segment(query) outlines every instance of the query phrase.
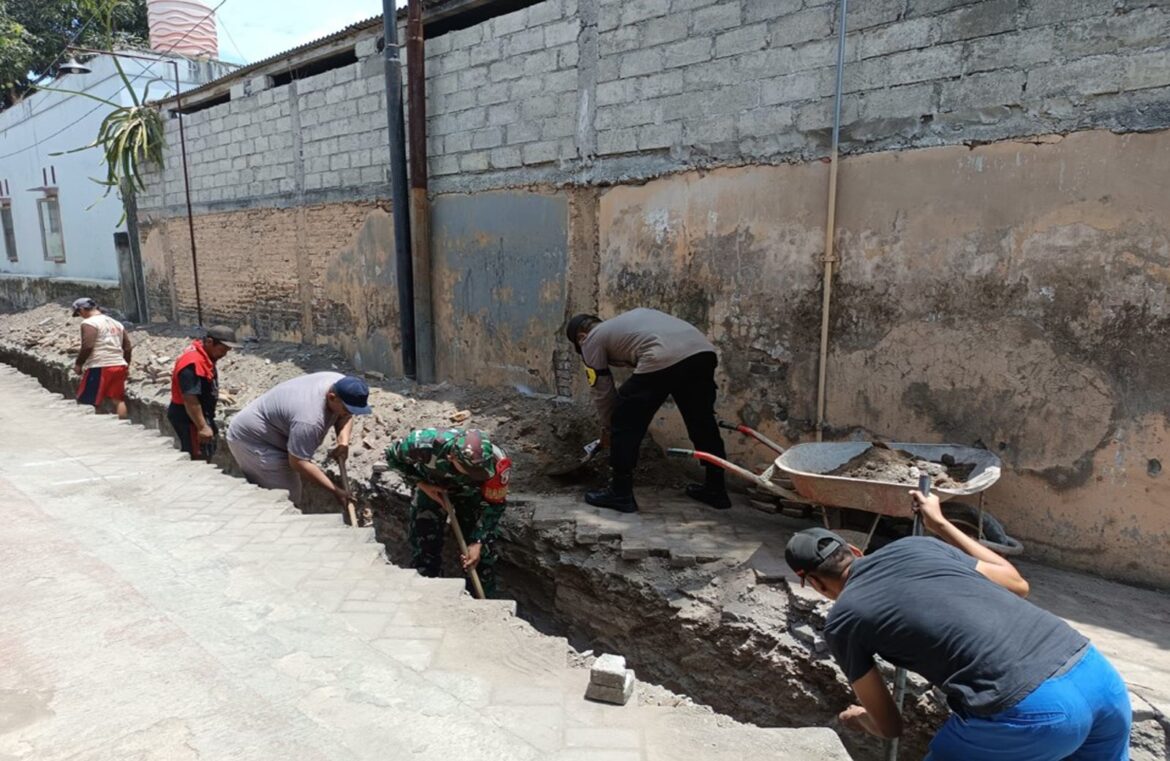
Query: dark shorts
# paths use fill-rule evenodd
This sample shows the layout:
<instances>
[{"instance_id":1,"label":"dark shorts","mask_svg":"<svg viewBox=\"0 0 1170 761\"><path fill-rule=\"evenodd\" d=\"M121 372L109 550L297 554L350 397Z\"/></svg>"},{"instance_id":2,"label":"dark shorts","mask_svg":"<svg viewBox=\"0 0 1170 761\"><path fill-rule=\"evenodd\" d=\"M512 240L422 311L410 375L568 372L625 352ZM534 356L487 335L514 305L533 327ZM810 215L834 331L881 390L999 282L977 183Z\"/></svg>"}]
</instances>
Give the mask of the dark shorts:
<instances>
[{"instance_id":1,"label":"dark shorts","mask_svg":"<svg viewBox=\"0 0 1170 761\"><path fill-rule=\"evenodd\" d=\"M91 368L84 372L77 392L77 403L98 406L108 399L115 401L125 401L125 386L128 374L128 366L103 367Z\"/></svg>"}]
</instances>

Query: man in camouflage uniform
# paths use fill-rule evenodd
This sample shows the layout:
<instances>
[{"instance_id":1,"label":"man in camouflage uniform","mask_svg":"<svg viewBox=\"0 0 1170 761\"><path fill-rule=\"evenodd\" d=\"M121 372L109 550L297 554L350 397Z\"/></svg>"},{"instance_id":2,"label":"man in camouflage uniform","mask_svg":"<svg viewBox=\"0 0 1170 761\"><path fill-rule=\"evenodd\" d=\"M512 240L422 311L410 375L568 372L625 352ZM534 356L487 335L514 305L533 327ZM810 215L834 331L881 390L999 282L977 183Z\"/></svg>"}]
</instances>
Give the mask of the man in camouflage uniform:
<instances>
[{"instance_id":1,"label":"man in camouflage uniform","mask_svg":"<svg viewBox=\"0 0 1170 761\"><path fill-rule=\"evenodd\" d=\"M412 553L412 564L422 576L436 577L440 574L447 515L441 503L444 493L451 504L468 546L468 553L461 558L465 572L476 567L486 595L490 596L495 588L495 566L497 558L494 546L500 518L505 507L511 463L502 449L494 445L483 432L475 430L425 428L413 431L404 438L391 444L385 451L388 466L400 474L414 491L411 503L409 540Z\"/></svg>"}]
</instances>

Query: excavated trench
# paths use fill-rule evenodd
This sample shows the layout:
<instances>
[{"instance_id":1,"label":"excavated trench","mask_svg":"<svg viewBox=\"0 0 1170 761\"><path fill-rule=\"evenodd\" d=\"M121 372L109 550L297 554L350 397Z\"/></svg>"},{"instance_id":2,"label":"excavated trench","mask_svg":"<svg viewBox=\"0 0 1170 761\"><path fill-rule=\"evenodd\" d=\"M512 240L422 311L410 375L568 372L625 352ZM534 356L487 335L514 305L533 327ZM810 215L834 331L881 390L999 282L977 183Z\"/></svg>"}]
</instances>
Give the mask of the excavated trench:
<instances>
[{"instance_id":1,"label":"excavated trench","mask_svg":"<svg viewBox=\"0 0 1170 761\"><path fill-rule=\"evenodd\" d=\"M801 527L776 516L765 516L776 543L769 542L746 562L713 556L681 554L652 544L633 553L623 543L620 529L584 525L571 516L578 494L516 495L502 521L499 570L502 594L517 599L520 614L550 634L566 636L577 649L622 653L642 680L657 683L740 720L767 726L832 726L855 758L865 761L882 757L881 743L836 727L834 715L850 702L851 693L833 664L819 635L826 606L814 593L789 582L780 551L790 532ZM406 566L407 499L397 484L375 476L351 480L371 509L377 539L385 545L389 559ZM908 693L906 705L908 736L903 739L901 758L920 758L946 710L936 694L919 684ZM49 390L70 395L74 381L67 365L26 351L0 347L0 360L36 378ZM1165 728L1156 719L1135 724L1133 758L1143 761L1167 759ZM130 399L131 420L152 429L168 431L164 404L152 399ZM225 446L220 448L215 463L229 473L239 474ZM312 499L306 511L336 511L327 495ZM451 545L446 564L451 575L459 574Z\"/></svg>"}]
</instances>

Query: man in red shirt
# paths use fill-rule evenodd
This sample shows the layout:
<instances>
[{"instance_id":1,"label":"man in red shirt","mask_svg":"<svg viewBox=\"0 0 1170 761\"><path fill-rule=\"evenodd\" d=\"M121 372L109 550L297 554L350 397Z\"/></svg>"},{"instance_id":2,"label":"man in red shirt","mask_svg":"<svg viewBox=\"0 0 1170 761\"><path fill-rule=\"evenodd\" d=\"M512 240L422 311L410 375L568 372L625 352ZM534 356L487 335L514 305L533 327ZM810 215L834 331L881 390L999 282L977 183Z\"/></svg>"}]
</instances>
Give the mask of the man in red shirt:
<instances>
[{"instance_id":1,"label":"man in red shirt","mask_svg":"<svg viewBox=\"0 0 1170 761\"><path fill-rule=\"evenodd\" d=\"M171 402L168 408L167 416L179 439L182 451L187 452L193 460L211 460L215 452L218 430L214 419L218 400L218 375L216 363L237 345L234 330L224 326L213 326L207 329L205 337L196 340L181 353L174 364L171 387Z\"/></svg>"}]
</instances>

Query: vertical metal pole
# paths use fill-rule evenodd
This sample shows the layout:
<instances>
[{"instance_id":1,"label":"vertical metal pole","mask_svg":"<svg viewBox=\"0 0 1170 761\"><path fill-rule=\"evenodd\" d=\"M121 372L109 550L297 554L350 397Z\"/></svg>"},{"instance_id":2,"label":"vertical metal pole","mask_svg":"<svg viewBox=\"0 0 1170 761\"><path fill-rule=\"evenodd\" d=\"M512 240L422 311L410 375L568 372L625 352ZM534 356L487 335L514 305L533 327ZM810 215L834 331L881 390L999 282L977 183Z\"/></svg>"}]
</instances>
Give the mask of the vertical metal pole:
<instances>
[{"instance_id":1,"label":"vertical metal pole","mask_svg":"<svg viewBox=\"0 0 1170 761\"><path fill-rule=\"evenodd\" d=\"M176 112L178 120L186 204L189 233L198 324L202 326L204 322L197 259L197 254L190 189L188 163L183 119L179 70L177 61L171 60L168 62L174 67L176 91Z\"/></svg>"},{"instance_id":2,"label":"vertical metal pole","mask_svg":"<svg viewBox=\"0 0 1170 761\"><path fill-rule=\"evenodd\" d=\"M425 65L425 40L422 16L422 0L408 0L407 52L408 133L410 143L409 166L411 221L414 273L417 286L415 290L416 352L418 379L423 382L434 382L434 332L432 308L430 230L428 190Z\"/></svg>"},{"instance_id":3,"label":"vertical metal pole","mask_svg":"<svg viewBox=\"0 0 1170 761\"><path fill-rule=\"evenodd\" d=\"M417 377L415 347L416 343L414 309L413 265L411 253L409 209L406 167L400 54L397 39L396 9L394 0L383 0L384 32L384 51L392 208L396 257L396 274L399 306L403 372L406 377L413 379Z\"/></svg>"},{"instance_id":4,"label":"vertical metal pole","mask_svg":"<svg viewBox=\"0 0 1170 761\"><path fill-rule=\"evenodd\" d=\"M840 129L846 35L847 0L840 0L838 15L838 48L835 97L825 238L822 311L818 379L816 437L819 442L823 439L826 386L828 342L833 266L835 262L834 248L839 138Z\"/></svg>"}]
</instances>

